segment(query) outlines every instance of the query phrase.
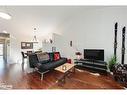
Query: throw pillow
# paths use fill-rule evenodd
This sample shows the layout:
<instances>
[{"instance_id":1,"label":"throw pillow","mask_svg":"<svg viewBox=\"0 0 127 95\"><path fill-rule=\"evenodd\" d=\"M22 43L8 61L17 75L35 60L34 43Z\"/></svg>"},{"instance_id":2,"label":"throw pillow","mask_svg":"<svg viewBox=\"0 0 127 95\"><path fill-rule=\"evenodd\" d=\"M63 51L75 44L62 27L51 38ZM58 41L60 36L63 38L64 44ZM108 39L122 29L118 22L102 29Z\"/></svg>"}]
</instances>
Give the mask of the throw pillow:
<instances>
[{"instance_id":1,"label":"throw pillow","mask_svg":"<svg viewBox=\"0 0 127 95\"><path fill-rule=\"evenodd\" d=\"M40 63L47 63L49 61L49 57L48 53L44 52L46 53L37 53L37 56Z\"/></svg>"},{"instance_id":2,"label":"throw pillow","mask_svg":"<svg viewBox=\"0 0 127 95\"><path fill-rule=\"evenodd\" d=\"M54 55L54 59L55 61L60 59L60 53L59 52L55 52Z\"/></svg>"}]
</instances>

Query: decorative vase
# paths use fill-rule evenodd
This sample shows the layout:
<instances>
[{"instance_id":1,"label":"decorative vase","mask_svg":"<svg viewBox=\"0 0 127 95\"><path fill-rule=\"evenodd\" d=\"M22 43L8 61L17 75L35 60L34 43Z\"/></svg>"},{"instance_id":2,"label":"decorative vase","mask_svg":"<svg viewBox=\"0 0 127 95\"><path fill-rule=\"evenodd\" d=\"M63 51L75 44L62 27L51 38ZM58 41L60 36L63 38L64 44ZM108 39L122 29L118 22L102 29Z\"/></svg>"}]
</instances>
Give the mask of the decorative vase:
<instances>
[{"instance_id":1,"label":"decorative vase","mask_svg":"<svg viewBox=\"0 0 127 95\"><path fill-rule=\"evenodd\" d=\"M66 65L63 65L62 68L62 70L66 70Z\"/></svg>"}]
</instances>

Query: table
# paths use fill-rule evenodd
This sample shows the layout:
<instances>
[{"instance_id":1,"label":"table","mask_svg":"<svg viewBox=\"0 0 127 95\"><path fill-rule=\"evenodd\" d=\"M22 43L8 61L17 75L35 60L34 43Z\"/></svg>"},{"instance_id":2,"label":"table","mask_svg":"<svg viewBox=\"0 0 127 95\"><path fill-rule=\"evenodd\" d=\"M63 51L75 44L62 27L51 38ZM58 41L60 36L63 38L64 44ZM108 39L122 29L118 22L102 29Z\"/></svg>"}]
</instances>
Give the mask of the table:
<instances>
[{"instance_id":1,"label":"table","mask_svg":"<svg viewBox=\"0 0 127 95\"><path fill-rule=\"evenodd\" d=\"M62 84L64 84L67 76L71 73L75 73L75 64L66 63L54 69L62 73L64 74L59 78L57 82L58 82L58 85L62 86Z\"/></svg>"}]
</instances>

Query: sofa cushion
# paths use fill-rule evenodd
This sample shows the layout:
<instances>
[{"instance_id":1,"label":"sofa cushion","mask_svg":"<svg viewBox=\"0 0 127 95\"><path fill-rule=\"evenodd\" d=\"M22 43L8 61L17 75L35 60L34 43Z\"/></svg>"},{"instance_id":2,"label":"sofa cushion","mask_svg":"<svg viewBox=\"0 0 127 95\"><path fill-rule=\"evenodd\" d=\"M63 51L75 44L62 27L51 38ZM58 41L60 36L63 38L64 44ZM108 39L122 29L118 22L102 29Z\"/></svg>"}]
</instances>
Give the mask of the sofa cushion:
<instances>
[{"instance_id":1,"label":"sofa cushion","mask_svg":"<svg viewBox=\"0 0 127 95\"><path fill-rule=\"evenodd\" d=\"M41 63L37 63L33 65L36 67L39 68L42 64Z\"/></svg>"},{"instance_id":2,"label":"sofa cushion","mask_svg":"<svg viewBox=\"0 0 127 95\"><path fill-rule=\"evenodd\" d=\"M54 61L54 53L50 52L52 53L48 53L49 55L50 61Z\"/></svg>"},{"instance_id":3,"label":"sofa cushion","mask_svg":"<svg viewBox=\"0 0 127 95\"><path fill-rule=\"evenodd\" d=\"M45 63L49 62L49 57L48 53L44 52L46 53L37 53L38 61L41 63Z\"/></svg>"},{"instance_id":4,"label":"sofa cushion","mask_svg":"<svg viewBox=\"0 0 127 95\"><path fill-rule=\"evenodd\" d=\"M55 61L60 59L60 53L59 52L55 52L54 55L54 59Z\"/></svg>"},{"instance_id":5,"label":"sofa cushion","mask_svg":"<svg viewBox=\"0 0 127 95\"><path fill-rule=\"evenodd\" d=\"M67 62L67 58L62 58L56 61L46 63L48 64L43 64L39 67L39 71L42 72L44 72L48 70L51 70L61 65L66 63Z\"/></svg>"}]
</instances>

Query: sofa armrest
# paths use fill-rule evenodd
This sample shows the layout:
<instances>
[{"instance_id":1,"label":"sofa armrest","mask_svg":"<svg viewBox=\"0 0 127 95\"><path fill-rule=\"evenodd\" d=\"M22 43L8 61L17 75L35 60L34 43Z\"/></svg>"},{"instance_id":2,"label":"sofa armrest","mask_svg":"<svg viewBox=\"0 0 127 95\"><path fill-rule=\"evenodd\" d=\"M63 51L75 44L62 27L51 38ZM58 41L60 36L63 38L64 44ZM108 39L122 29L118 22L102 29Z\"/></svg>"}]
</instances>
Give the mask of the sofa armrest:
<instances>
[{"instance_id":1,"label":"sofa armrest","mask_svg":"<svg viewBox=\"0 0 127 95\"><path fill-rule=\"evenodd\" d=\"M29 62L30 68L35 68L35 65L39 62L36 54L30 54L29 57Z\"/></svg>"},{"instance_id":2,"label":"sofa armrest","mask_svg":"<svg viewBox=\"0 0 127 95\"><path fill-rule=\"evenodd\" d=\"M32 64L37 68L41 67L42 64L40 63L34 63L36 64Z\"/></svg>"}]
</instances>

